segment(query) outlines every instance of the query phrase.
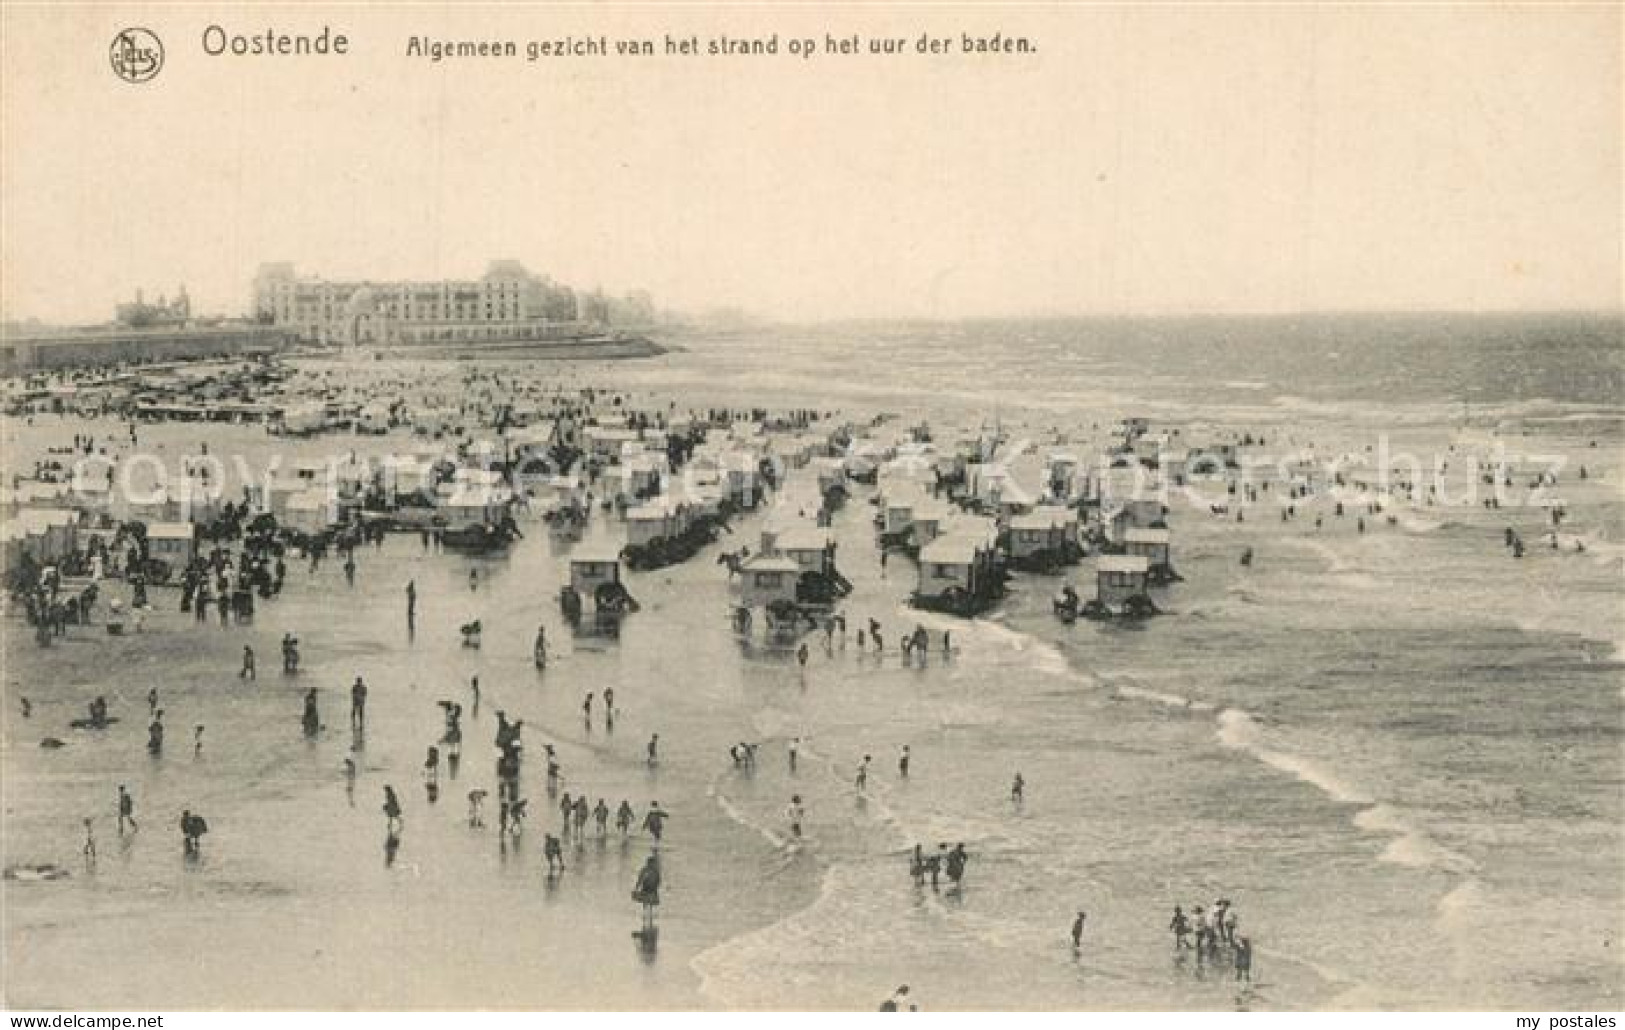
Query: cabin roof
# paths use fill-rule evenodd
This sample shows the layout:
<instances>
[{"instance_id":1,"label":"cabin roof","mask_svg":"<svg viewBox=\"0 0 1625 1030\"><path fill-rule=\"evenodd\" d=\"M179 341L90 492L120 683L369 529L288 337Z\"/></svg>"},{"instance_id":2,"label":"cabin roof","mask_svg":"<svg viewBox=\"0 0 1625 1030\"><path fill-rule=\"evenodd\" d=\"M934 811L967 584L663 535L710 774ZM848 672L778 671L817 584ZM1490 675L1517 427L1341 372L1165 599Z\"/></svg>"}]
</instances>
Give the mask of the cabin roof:
<instances>
[{"instance_id":1,"label":"cabin roof","mask_svg":"<svg viewBox=\"0 0 1625 1030\"><path fill-rule=\"evenodd\" d=\"M611 543L599 542L579 546L570 554L569 563L572 567L581 565L619 564L619 550Z\"/></svg>"},{"instance_id":2,"label":"cabin roof","mask_svg":"<svg viewBox=\"0 0 1625 1030\"><path fill-rule=\"evenodd\" d=\"M195 538L196 526L190 522L154 522L147 526L147 539L191 539Z\"/></svg>"},{"instance_id":3,"label":"cabin roof","mask_svg":"<svg viewBox=\"0 0 1625 1030\"><path fill-rule=\"evenodd\" d=\"M940 537L928 544L921 550L919 559L921 563L960 565L970 565L975 563L980 546L975 539L957 535Z\"/></svg>"},{"instance_id":4,"label":"cabin roof","mask_svg":"<svg viewBox=\"0 0 1625 1030\"><path fill-rule=\"evenodd\" d=\"M1036 511L1014 516L1010 521L1011 528L1015 530L1035 531L1046 531L1057 528L1063 528L1069 521L1063 513L1052 511Z\"/></svg>"},{"instance_id":5,"label":"cabin roof","mask_svg":"<svg viewBox=\"0 0 1625 1030\"><path fill-rule=\"evenodd\" d=\"M555 433L555 424L551 421L544 420L523 426L513 427L508 430L508 438L513 442L522 444L550 442Z\"/></svg>"},{"instance_id":6,"label":"cabin roof","mask_svg":"<svg viewBox=\"0 0 1625 1030\"><path fill-rule=\"evenodd\" d=\"M1163 528L1139 527L1126 527L1123 533L1123 540L1128 543L1166 544L1170 542L1171 537L1170 530Z\"/></svg>"},{"instance_id":7,"label":"cabin roof","mask_svg":"<svg viewBox=\"0 0 1625 1030\"><path fill-rule=\"evenodd\" d=\"M505 491L476 488L459 489L444 496L440 501L441 507L456 508L482 508L503 503L507 498Z\"/></svg>"},{"instance_id":8,"label":"cabin roof","mask_svg":"<svg viewBox=\"0 0 1625 1030\"><path fill-rule=\"evenodd\" d=\"M831 538L828 531L815 527L799 526L786 529L779 533L776 543L779 548L786 551L801 551L822 550L826 548Z\"/></svg>"},{"instance_id":9,"label":"cabin roof","mask_svg":"<svg viewBox=\"0 0 1625 1030\"><path fill-rule=\"evenodd\" d=\"M741 567L743 571L754 573L796 573L800 571L800 566L790 559L777 556L763 556L759 555L746 560Z\"/></svg>"},{"instance_id":10,"label":"cabin roof","mask_svg":"<svg viewBox=\"0 0 1625 1030\"><path fill-rule=\"evenodd\" d=\"M1147 574L1149 570L1149 559L1143 556L1117 555L1101 556L1097 561L1097 573Z\"/></svg>"},{"instance_id":11,"label":"cabin roof","mask_svg":"<svg viewBox=\"0 0 1625 1030\"><path fill-rule=\"evenodd\" d=\"M72 524L80 520L79 512L71 509L53 508L36 508L19 511L15 520L32 528L47 527Z\"/></svg>"}]
</instances>

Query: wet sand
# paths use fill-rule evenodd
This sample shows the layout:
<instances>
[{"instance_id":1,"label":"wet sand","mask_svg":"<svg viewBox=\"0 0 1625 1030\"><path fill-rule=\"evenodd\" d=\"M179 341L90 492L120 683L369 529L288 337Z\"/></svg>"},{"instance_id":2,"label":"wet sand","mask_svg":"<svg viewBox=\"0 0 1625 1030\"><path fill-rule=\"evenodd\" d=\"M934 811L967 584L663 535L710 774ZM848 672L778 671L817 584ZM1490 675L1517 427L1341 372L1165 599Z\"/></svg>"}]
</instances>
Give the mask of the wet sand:
<instances>
[{"instance_id":1,"label":"wet sand","mask_svg":"<svg viewBox=\"0 0 1625 1030\"><path fill-rule=\"evenodd\" d=\"M1590 484L1564 483L1592 552L1505 557L1496 538L1503 523L1538 524L1540 513L1408 510L1360 535L1344 520L1286 525L1266 502L1241 523L1177 511L1176 562L1187 581L1158 598L1170 614L1138 629L1056 624L1047 600L1066 579L1089 593L1086 571L1017 578L1000 608L976 622L922 618L902 607L914 565L895 557L882 577L862 489L837 519L841 569L856 583L848 621L952 628L961 651L914 668L814 642L805 682L788 650L734 641L716 550L754 542L758 518L680 567L628 577L643 605L618 643L566 642L555 604L560 560L540 525L504 559L424 556L414 536L362 551L353 590L331 557L313 579L293 561L287 590L248 631L154 620L142 641L79 640L42 652L8 622L5 712L6 862L60 861L76 874L57 883L6 883L9 1001L21 1005L100 993L108 1004L338 1006L871 1008L902 981L928 1008L1299 1008L1523 1003L1618 996L1620 667L1614 655L1620 501L1618 458L1569 433L1535 442L1594 465ZM540 833L555 826L536 755L543 740L558 742L568 782L642 810L655 797L672 813L660 954L644 964L627 937L637 918L627 892L648 841L585 851L551 892L541 872ZM1229 979L1169 961L1168 909L1233 896L1259 945L1260 984L1240 1001ZM525 786L535 815L517 854L463 823L465 789L490 786L495 704L527 720ZM357 671L373 686L364 767L351 810L338 767L351 742L341 729L307 743L297 729L302 689L318 685L327 722L342 724L347 684ZM457 781L430 807L416 772L441 726L437 698L463 700L475 671L485 687ZM1247 402L1228 421L1359 446L1376 420ZM974 856L965 891L953 896L910 888L903 854L912 842L965 840ZM728 395L721 379L670 358L624 366L641 403L665 376L683 405ZM238 427L211 436L211 451L399 449L404 436L283 441ZM36 747L99 691L132 723L52 753ZM195 974L159 966L128 946L137 930L176 945L190 935L208 946ZM155 683L166 698L172 752L156 764L145 756L142 695ZM128 776L147 824L123 856L111 831L113 785ZM580 695L612 683L623 714L612 737L581 727ZM213 827L198 867L183 864L173 815L194 802ZM1452 435L1448 414L1401 408L1401 439L1440 448ZM383 862L382 782L400 790L408 824L393 867ZM808 798L810 844L792 855L783 845L782 809L792 789ZM101 806L102 859L94 877L78 868L79 818ZM296 685L276 674L276 641L287 627L304 640L305 665ZM529 660L537 620L564 654L539 678ZM764 743L755 775L734 771L725 750L740 739ZM1063 938L1077 906L1092 912L1085 954L1073 957ZM234 677L242 641L255 640L262 679L246 689ZM455 626L475 616L487 625L479 653L458 647ZM419 585L419 635L405 641L403 587ZM864 752L876 756L868 797L855 797L850 776ZM660 732L667 759L652 779L641 758L649 732ZM152 427L143 440L179 450L189 427ZM207 722L205 757L193 762L181 727ZM818 394L813 377L765 392L788 402ZM808 738L796 779L783 768L784 741ZM905 784L892 774L899 745L912 745L916 772ZM1023 811L1005 801L1014 768L1031 784ZM18 720L14 694L25 680L37 705L31 721ZM1532 934L1552 947L1540 962L1518 943ZM1249 571L1235 564L1244 545L1261 556ZM563 374L613 382L604 367ZM904 397L901 383L854 386ZM75 428L35 426L60 441Z\"/></svg>"}]
</instances>

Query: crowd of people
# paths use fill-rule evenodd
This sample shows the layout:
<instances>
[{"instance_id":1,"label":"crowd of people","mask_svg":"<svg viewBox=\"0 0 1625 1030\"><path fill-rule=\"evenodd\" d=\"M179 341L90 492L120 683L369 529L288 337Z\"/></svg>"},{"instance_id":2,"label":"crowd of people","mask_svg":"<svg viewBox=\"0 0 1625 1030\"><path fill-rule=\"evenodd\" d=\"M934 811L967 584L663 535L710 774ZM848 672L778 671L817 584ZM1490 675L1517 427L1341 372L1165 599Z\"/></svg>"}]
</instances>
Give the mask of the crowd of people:
<instances>
[{"instance_id":1,"label":"crowd of people","mask_svg":"<svg viewBox=\"0 0 1625 1030\"><path fill-rule=\"evenodd\" d=\"M179 607L202 623L214 612L222 626L251 624L256 602L274 599L282 592L292 551L302 551L314 574L332 546L342 558L345 582L355 584L357 546L380 537L360 529L291 542L275 525L228 504L211 526L208 550L185 564L178 575ZM558 821L543 832L541 855L549 880L565 874L569 847L645 833L653 844L631 893L644 912L643 934L651 934L662 881L660 846L669 815L657 799L639 816L628 797L612 807L607 797L567 782L554 744L544 744L547 792ZM1252 944L1238 932L1234 909L1226 899L1186 916L1177 906L1172 924L1176 953L1193 953L1199 966L1228 962L1240 982L1252 979ZM524 721L494 710L496 833L507 847L524 836L527 820L536 817L520 783L525 758ZM478 720L481 689L476 675L466 715L463 699L437 701L444 725L423 753L422 777L429 806L439 802L442 773L458 778L466 719ZM909 877L917 890L962 892L971 855L965 843L939 842L933 852L917 843L909 857ZM139 530L130 528L107 545L95 537L90 556L93 591L104 569L123 567L139 607L146 607L146 573L152 562ZM61 622L88 618L96 596L62 599L60 569L30 568L29 613L59 634ZM936 641L921 623L894 634L870 617L855 631L858 650L883 653L890 638L905 660L925 662ZM393 783L381 784L386 863L392 863L402 844L409 812ZM612 687L582 695L582 721L591 729L597 715L613 730L616 712ZM359 739L367 733L369 688L358 674L349 688L349 730ZM179 820L184 855L196 860L209 827L203 816L187 807ZM327 730L320 711L320 688L305 689L300 718L302 734L315 739ZM809 815L803 793L793 793L783 812L791 841L803 842ZM819 624L826 653L848 644L847 616L837 609ZM135 801L126 784L119 784L115 808L119 836L138 832ZM148 752L163 755L165 728L155 691L149 695ZM486 786L466 790L468 830L485 831ZM862 802L876 775L873 754L864 754L852 774L852 791ZM761 743L742 740L727 749L734 768L753 772ZM300 643L290 631L282 636L282 670L288 677L300 673ZM351 800L364 770L354 750L343 764L344 787ZM538 672L548 668L546 633L539 627L531 653ZM254 648L243 644L239 679L258 680ZM415 630L418 598L416 580L405 585L408 632ZM1018 808L1026 801L1026 780L1018 770L1010 782L1009 802ZM111 721L104 698L91 705L88 725L102 729ZM904 743L895 758L898 780L910 779L913 754ZM889 1010L917 1010L906 985L889 1000ZM1079 911L1070 931L1074 951L1083 949L1086 913ZM644 751L649 769L659 766L659 733L651 735ZM795 774L803 745L800 737L787 741L788 769ZM86 818L84 851L87 861L95 860L94 820ZM956 655L952 631L940 631L941 653ZM793 653L804 671L811 653L803 641ZM465 624L463 636L478 642L480 622ZM469 570L469 594L480 592L479 570ZM194 755L202 751L203 725L194 734Z\"/></svg>"},{"instance_id":2,"label":"crowd of people","mask_svg":"<svg viewBox=\"0 0 1625 1030\"><path fill-rule=\"evenodd\" d=\"M1194 954L1198 966L1215 965L1226 959L1233 968L1236 981L1252 982L1253 947L1250 939L1238 932L1239 920L1230 899L1217 899L1208 909L1196 904L1188 916L1182 906L1176 905L1168 929L1174 936L1174 952L1181 955L1188 950Z\"/></svg>"}]
</instances>

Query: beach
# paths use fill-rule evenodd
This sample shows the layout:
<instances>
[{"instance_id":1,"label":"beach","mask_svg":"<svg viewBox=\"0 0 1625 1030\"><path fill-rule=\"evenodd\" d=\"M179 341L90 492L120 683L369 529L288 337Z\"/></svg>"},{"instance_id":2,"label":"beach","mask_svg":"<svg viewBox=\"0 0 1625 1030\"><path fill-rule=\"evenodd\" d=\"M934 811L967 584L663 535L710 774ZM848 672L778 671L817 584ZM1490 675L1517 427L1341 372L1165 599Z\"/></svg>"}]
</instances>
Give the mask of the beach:
<instances>
[{"instance_id":1,"label":"beach","mask_svg":"<svg viewBox=\"0 0 1625 1030\"><path fill-rule=\"evenodd\" d=\"M914 562L879 556L865 486L833 518L839 566L855 589L841 604L854 631L872 617L887 628L884 653L812 632L804 670L791 646L735 637L722 554L818 504L806 469L688 562L625 577L640 606L613 640L571 634L557 603L572 543L536 520L505 554L477 558L429 549L411 532L359 549L353 586L333 557L314 572L291 560L286 589L245 627L192 622L173 587L155 589L142 633L110 638L86 626L41 649L20 616L4 620L4 867L55 863L73 875L52 881L6 878L4 1001L15 1008L871 1009L905 982L924 1009L1616 1009L1622 1004L1625 682L1617 650L1625 551L1618 319L1324 318L1319 321L1205 320L851 325L676 336L672 352L635 362L478 362L483 374L613 391L634 409L815 408L824 427L892 412L895 424L997 429L1011 440L1084 452L1122 418L1190 431L1247 431L1319 457L1389 453L1454 464L1455 497L1337 515L1323 496L1283 521L1278 491L1252 502L1176 495L1168 516L1181 581L1154 594L1163 615L1143 623L1060 623L1050 601L1067 581L1092 594L1089 566L1013 577L1006 598L976 620L914 611ZM546 878L541 839L559 820L543 781L542 742L558 748L566 791L668 809L658 950L639 950L632 880L652 845L645 834L565 844L566 873ZM140 448L173 462L198 447L249 461L389 453L411 435L271 437L260 426L142 425ZM494 788L494 712L524 719L532 823L516 841L467 824L465 792ZM1257 950L1251 988L1172 949L1171 909L1230 898ZM1523 492L1508 506L1486 509L1460 474L1496 446L1555 465L1567 516L1555 550L1543 543L1548 514ZM118 420L42 415L2 423L10 473L78 433L120 437ZM460 767L430 802L419 768L442 723L441 699L463 704L468 734ZM908 851L963 842L971 855L963 890L935 892L909 882ZM343 383L391 377L456 384L457 361L310 362ZM372 688L353 799L345 789L347 685L360 674ZM144 749L147 690L158 690L172 737L160 759ZM211 825L197 862L184 862L175 819L189 806ZM386 862L381 788L390 783L406 808L398 852ZM117 783L134 793L141 829L120 839L112 820ZM103 731L66 730L98 694L122 721ZM616 692L614 729L581 715L584 693ZM894 641L918 623L934 642L922 660L905 662ZM316 687L324 726L312 739L299 732L301 695ZM782 813L792 792L806 801L806 841L791 843ZM276 642L289 631L302 641L300 673L279 673ZM84 816L97 817L96 868L80 860ZM728 761L737 742L760 745L754 770ZM553 646L544 671L531 662L538 623ZM245 643L260 657L255 681L237 676ZM1501 544L1510 525L1531 543L1521 560ZM1076 911L1089 912L1081 951L1066 938ZM459 626L481 620L481 647L461 647ZM615 535L613 516L596 512L588 539ZM406 630L406 583L417 588L416 632ZM862 794L852 778L865 754L874 764ZM1028 786L1019 807L1008 798L1017 771Z\"/></svg>"}]
</instances>

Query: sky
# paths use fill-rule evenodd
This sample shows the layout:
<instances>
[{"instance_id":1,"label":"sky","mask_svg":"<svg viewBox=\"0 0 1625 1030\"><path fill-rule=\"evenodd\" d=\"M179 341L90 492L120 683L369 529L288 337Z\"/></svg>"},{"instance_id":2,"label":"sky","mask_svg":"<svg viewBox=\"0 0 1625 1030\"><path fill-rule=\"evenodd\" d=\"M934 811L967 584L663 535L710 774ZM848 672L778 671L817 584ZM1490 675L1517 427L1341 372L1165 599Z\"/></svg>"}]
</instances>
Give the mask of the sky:
<instances>
[{"instance_id":1,"label":"sky","mask_svg":"<svg viewBox=\"0 0 1625 1030\"><path fill-rule=\"evenodd\" d=\"M512 258L573 287L650 290L662 306L689 311L729 305L780 319L1397 310L1619 309L1621 302L1621 9L1617 6L941 6L917 7L471 6L7 6L0 16L0 313L64 323L106 320L117 300L187 286L197 312L243 314L261 261L290 260L301 274L382 280L478 277L490 259ZM779 36L779 56L524 59L526 41L585 35L663 40L666 36ZM343 57L210 57L202 50L210 23L234 33L343 31L352 51ZM111 73L107 50L116 30L144 25L165 41L166 65L151 82L130 85ZM855 35L906 39L904 55L789 57L789 39ZM514 39L519 60L408 58L411 35L441 40ZM1030 55L963 55L961 36L1001 32L1032 40ZM953 41L949 54L914 54L921 33Z\"/></svg>"}]
</instances>

